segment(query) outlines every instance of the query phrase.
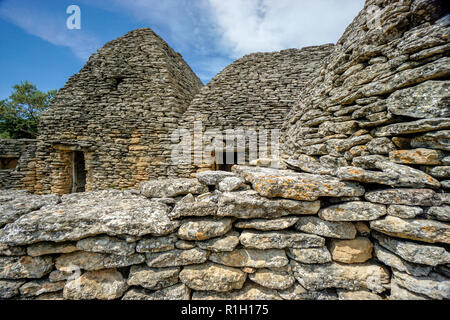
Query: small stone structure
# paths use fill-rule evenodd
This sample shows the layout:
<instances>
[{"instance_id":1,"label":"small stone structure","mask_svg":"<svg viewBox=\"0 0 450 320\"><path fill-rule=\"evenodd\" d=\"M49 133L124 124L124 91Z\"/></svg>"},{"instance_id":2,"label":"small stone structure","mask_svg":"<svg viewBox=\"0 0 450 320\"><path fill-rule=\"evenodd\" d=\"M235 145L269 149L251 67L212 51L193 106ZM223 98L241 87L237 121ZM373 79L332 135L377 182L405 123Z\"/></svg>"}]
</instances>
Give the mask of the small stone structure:
<instances>
[{"instance_id":1,"label":"small stone structure","mask_svg":"<svg viewBox=\"0 0 450 320\"><path fill-rule=\"evenodd\" d=\"M81 71L69 79L64 88L59 91L49 110L42 115L39 130L39 142L36 155L38 159L37 172L38 182L35 192L63 194L78 190L90 190L114 188L123 189L134 187L142 181L157 177L166 177L171 170L170 151L170 134L177 126L179 118L187 108L193 97L203 85L178 53L174 52L163 40L149 29L138 29L108 43L89 59Z\"/></svg>"},{"instance_id":2,"label":"small stone structure","mask_svg":"<svg viewBox=\"0 0 450 320\"><path fill-rule=\"evenodd\" d=\"M24 189L33 192L36 184L35 169L35 165L36 161L35 156L37 140L27 139L21 139L17 140L13 139L0 139L0 189Z\"/></svg>"},{"instance_id":3,"label":"small stone structure","mask_svg":"<svg viewBox=\"0 0 450 320\"><path fill-rule=\"evenodd\" d=\"M153 179L140 183L138 189L93 191L62 195L34 195L21 191L1 191L0 203L0 298L27 299L290 299L371 299L450 300L450 224L449 75L449 36L450 16L444 9L444 2L435 0L368 0L365 5L307 85L299 94L283 125L282 154L284 168L270 168L271 161L257 161L255 166L235 165L231 171L198 171L193 178ZM198 102L194 99L186 114Z\"/></svg>"}]
</instances>

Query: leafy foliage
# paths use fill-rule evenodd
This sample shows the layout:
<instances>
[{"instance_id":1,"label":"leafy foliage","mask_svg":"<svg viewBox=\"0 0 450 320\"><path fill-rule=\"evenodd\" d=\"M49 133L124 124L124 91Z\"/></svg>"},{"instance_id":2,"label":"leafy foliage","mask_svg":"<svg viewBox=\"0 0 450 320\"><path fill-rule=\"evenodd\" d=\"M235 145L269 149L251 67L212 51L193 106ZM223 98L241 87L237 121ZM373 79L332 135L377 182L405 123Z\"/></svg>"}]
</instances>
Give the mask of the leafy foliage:
<instances>
[{"instance_id":1,"label":"leafy foliage","mask_svg":"<svg viewBox=\"0 0 450 320\"><path fill-rule=\"evenodd\" d=\"M9 138L13 139L28 138L35 138L37 135L37 130L40 116L49 106L57 91L53 90L46 92L42 92L37 89L36 86L27 81L13 86L13 92L9 98L0 101L0 138Z\"/></svg>"}]
</instances>

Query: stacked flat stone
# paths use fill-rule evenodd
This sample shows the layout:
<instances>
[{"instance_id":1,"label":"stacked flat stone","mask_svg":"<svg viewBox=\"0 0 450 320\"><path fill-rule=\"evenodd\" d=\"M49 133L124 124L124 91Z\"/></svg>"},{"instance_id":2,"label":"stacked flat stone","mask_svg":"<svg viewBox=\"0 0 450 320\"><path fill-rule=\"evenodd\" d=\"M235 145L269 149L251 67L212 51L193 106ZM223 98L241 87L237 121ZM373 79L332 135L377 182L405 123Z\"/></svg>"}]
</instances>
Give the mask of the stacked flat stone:
<instances>
[{"instance_id":1,"label":"stacked flat stone","mask_svg":"<svg viewBox=\"0 0 450 320\"><path fill-rule=\"evenodd\" d=\"M0 297L4 299L113 299L136 300L181 299L237 299L303 300L314 299L450 299L450 282L446 266L450 261L450 255L446 248L450 241L450 229L445 222L423 219L410 219L400 215L406 207L404 201L415 201L416 206L450 202L448 195L423 192L410 199L402 195L402 205L384 204L384 194L369 192L359 183L342 181L334 177L261 167L235 166L232 173L216 171L202 172L196 178L160 179L141 183L139 190L121 191L115 190L90 192L67 195L32 195L19 191L9 191L0 198L1 210L6 218L0 230ZM24 209L23 202L33 204Z\"/></svg>"},{"instance_id":2,"label":"stacked flat stone","mask_svg":"<svg viewBox=\"0 0 450 320\"><path fill-rule=\"evenodd\" d=\"M283 150L287 165L298 172L321 174L323 179L336 178L345 183L358 183L364 187L366 194L330 201L329 207L319 211L319 217L329 221L348 221L366 215L371 216L370 227L374 241L374 251L378 260L392 268L391 298L442 298L442 293L448 297L448 268L442 265L448 254L450 209L448 198L450 171L450 99L449 16L442 1L373 1L369 0L338 42L334 50L325 60L320 73L302 93L283 125Z\"/></svg>"},{"instance_id":3,"label":"stacked flat stone","mask_svg":"<svg viewBox=\"0 0 450 320\"><path fill-rule=\"evenodd\" d=\"M4 169L0 169L0 189L23 189L34 193L34 187L36 183L35 170L36 160L35 156L37 143L37 140L29 139L0 139L0 157L5 158L14 158L19 159L16 168Z\"/></svg>"},{"instance_id":4,"label":"stacked flat stone","mask_svg":"<svg viewBox=\"0 0 450 320\"><path fill-rule=\"evenodd\" d=\"M325 45L307 47L300 49L291 49L267 53L252 53L237 60L215 76L195 97L179 122L179 127L188 129L193 136L194 121L201 121L203 132L210 130L217 130L224 135L227 129L235 130L239 129L260 131L267 130L267 148L270 148L271 129L281 129L284 118L295 102L299 94L308 84L314 73L318 71L322 61L332 50L334 46L330 44ZM192 165L183 165L176 167L177 176L192 177L195 172L211 168L211 163L193 164L195 152L200 155L208 146L209 141L203 141L202 149L194 150L192 154Z\"/></svg>"},{"instance_id":5,"label":"stacked flat stone","mask_svg":"<svg viewBox=\"0 0 450 320\"><path fill-rule=\"evenodd\" d=\"M113 188L121 189L135 187L142 181L157 177L166 177L170 174L171 158L170 139L172 131L176 128L179 119L188 106L193 97L203 85L180 55L171 49L166 42L149 29L138 29L108 43L92 56L80 72L69 79L64 88L59 91L49 110L42 115L39 128L39 137L37 175L39 181L35 190L40 193L69 193L71 188L70 151L84 151L87 171L87 190L95 190Z\"/></svg>"}]
</instances>

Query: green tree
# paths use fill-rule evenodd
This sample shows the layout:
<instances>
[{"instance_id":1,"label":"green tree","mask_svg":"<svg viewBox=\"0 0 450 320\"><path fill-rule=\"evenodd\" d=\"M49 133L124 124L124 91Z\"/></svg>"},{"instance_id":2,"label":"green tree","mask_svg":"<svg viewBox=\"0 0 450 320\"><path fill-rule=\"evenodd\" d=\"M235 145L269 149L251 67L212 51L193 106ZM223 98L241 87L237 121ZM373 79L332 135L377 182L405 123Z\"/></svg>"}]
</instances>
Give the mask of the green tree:
<instances>
[{"instance_id":1,"label":"green tree","mask_svg":"<svg viewBox=\"0 0 450 320\"><path fill-rule=\"evenodd\" d=\"M37 135L37 129L40 115L49 107L57 91L53 90L46 92L41 92L31 83L26 81L13 86L13 92L9 98L0 101L0 138L10 138L14 139L27 138L35 138Z\"/></svg>"}]
</instances>

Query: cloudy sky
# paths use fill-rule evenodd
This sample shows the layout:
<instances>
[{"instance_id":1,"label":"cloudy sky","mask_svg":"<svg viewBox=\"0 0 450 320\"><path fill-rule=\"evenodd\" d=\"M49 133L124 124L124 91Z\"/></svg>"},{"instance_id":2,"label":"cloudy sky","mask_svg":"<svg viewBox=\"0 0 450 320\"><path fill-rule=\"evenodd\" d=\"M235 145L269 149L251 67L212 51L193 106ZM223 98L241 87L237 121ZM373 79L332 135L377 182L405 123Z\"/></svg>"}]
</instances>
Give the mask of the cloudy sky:
<instances>
[{"instance_id":1,"label":"cloudy sky","mask_svg":"<svg viewBox=\"0 0 450 320\"><path fill-rule=\"evenodd\" d=\"M150 27L178 51L205 84L216 74L234 60L252 52L270 51L336 42L347 26L363 7L364 0L70 0L0 0L0 35L1 39L0 66L2 73L0 80L0 99L8 98L13 84L28 80L37 85L40 90L60 89L69 77L80 70L90 55L107 42L137 28ZM66 20L70 15L66 13L68 6L75 4L81 8L81 30L69 30L66 26Z\"/></svg>"}]
</instances>

